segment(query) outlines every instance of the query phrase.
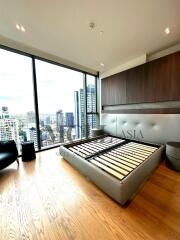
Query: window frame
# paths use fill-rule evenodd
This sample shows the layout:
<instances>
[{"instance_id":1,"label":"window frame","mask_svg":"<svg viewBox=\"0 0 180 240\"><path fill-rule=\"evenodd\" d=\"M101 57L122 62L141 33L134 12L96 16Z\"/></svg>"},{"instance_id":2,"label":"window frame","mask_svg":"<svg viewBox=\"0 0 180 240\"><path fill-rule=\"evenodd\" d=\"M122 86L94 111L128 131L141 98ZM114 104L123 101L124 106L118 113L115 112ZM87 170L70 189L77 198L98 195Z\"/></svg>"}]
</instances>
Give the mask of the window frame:
<instances>
[{"instance_id":1,"label":"window frame","mask_svg":"<svg viewBox=\"0 0 180 240\"><path fill-rule=\"evenodd\" d=\"M31 58L32 64L32 74L33 94L34 105L35 115L35 121L36 125L37 137L38 148L35 152L39 152L58 147L66 143L60 143L60 142L54 145L50 145L49 147L43 148L41 146L40 133L39 118L39 114L38 95L37 84L38 80L36 74L36 66L35 61L36 59L62 67L82 73L84 77L83 78L84 99L85 113L85 138L89 137L88 136L87 129L87 116L90 115L96 115L98 120L98 116L97 107L98 109L97 102L97 81L99 74L100 73L94 74L80 70L80 69L69 66L41 57L13 48L0 44L0 49L2 49L22 55L26 56ZM87 112L87 75L94 76L95 78L95 87L96 95L95 93L96 99L96 111L94 112Z\"/></svg>"}]
</instances>

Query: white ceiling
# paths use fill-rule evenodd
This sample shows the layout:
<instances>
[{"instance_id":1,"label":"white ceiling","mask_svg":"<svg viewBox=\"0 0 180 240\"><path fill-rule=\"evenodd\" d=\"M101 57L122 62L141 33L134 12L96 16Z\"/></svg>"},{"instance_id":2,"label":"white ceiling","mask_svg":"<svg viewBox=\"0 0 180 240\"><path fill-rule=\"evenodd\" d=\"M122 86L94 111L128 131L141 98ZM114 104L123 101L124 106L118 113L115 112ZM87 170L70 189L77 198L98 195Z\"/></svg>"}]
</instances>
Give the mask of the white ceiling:
<instances>
[{"instance_id":1,"label":"white ceiling","mask_svg":"<svg viewBox=\"0 0 180 240\"><path fill-rule=\"evenodd\" d=\"M180 40L180 0L5 0L0 0L0 35L65 59L98 71L102 73L145 53L150 53L176 43ZM18 31L15 26L18 23L22 24L26 29L25 33ZM92 20L96 25L94 30L89 30L89 24ZM172 32L168 35L165 35L164 30L168 26ZM101 61L106 65L104 67L100 66ZM103 35L99 34L101 30L105 31Z\"/></svg>"}]
</instances>

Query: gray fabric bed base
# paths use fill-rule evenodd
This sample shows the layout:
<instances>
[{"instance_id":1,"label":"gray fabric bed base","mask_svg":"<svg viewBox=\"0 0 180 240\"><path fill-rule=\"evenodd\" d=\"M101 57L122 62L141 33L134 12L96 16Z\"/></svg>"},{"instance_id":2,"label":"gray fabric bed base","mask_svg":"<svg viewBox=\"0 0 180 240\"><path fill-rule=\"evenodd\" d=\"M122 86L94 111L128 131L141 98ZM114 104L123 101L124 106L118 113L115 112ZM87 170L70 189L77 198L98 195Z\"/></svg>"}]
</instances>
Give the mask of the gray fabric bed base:
<instances>
[{"instance_id":1,"label":"gray fabric bed base","mask_svg":"<svg viewBox=\"0 0 180 240\"><path fill-rule=\"evenodd\" d=\"M162 146L158 149L149 157L141 164L135 169L125 178L121 181L112 176L81 157L75 154L64 146L60 146L60 153L63 157L66 160L80 172L87 177L96 185L101 189L113 199L122 205L123 205L134 196L137 192L139 188L155 169L159 164L161 160L162 153L164 149L164 146Z\"/></svg>"}]
</instances>

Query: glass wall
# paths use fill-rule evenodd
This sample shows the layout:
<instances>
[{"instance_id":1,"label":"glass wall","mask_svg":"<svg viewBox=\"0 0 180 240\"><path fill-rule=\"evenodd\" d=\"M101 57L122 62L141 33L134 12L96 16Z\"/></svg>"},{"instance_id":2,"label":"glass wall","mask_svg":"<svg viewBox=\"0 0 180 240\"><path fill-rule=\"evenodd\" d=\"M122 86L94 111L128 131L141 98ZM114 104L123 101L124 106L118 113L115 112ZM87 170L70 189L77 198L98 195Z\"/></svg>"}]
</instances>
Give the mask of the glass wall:
<instances>
[{"instance_id":1,"label":"glass wall","mask_svg":"<svg viewBox=\"0 0 180 240\"><path fill-rule=\"evenodd\" d=\"M25 141L33 141L36 149L47 148L57 144L75 140L89 136L92 128L95 128L97 123L96 96L96 77L85 73L60 66L57 64L38 59L27 54L15 53L14 51L6 50L0 48L0 140L15 140L20 154L21 150L21 143Z\"/></svg>"},{"instance_id":2,"label":"glass wall","mask_svg":"<svg viewBox=\"0 0 180 240\"><path fill-rule=\"evenodd\" d=\"M36 66L37 88L38 95L39 113L40 124L41 140L41 146L45 147L59 143L75 140L75 139L84 137L84 133L83 129L84 123L84 102L83 79L83 73L72 70L39 60L35 60Z\"/></svg>"},{"instance_id":3,"label":"glass wall","mask_svg":"<svg viewBox=\"0 0 180 240\"><path fill-rule=\"evenodd\" d=\"M5 140L15 140L20 154L21 148L21 142L30 140L34 141L36 148L37 146L36 128L35 119L34 102L33 93L32 70L32 58L28 57L8 51L0 49L0 141Z\"/></svg>"}]
</instances>

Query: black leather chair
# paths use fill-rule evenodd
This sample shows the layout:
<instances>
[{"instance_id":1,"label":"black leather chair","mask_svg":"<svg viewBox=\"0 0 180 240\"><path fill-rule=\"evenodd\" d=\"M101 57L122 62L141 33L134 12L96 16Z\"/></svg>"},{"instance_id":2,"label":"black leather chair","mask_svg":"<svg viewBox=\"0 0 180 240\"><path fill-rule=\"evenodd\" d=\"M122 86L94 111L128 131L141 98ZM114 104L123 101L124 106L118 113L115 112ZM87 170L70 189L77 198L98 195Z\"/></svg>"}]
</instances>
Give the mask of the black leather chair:
<instances>
[{"instance_id":1,"label":"black leather chair","mask_svg":"<svg viewBox=\"0 0 180 240\"><path fill-rule=\"evenodd\" d=\"M14 140L9 140L11 141L0 141L0 170L2 170L4 168L8 166L15 161L17 161L18 165L19 164L18 157L18 153L16 145Z\"/></svg>"}]
</instances>

